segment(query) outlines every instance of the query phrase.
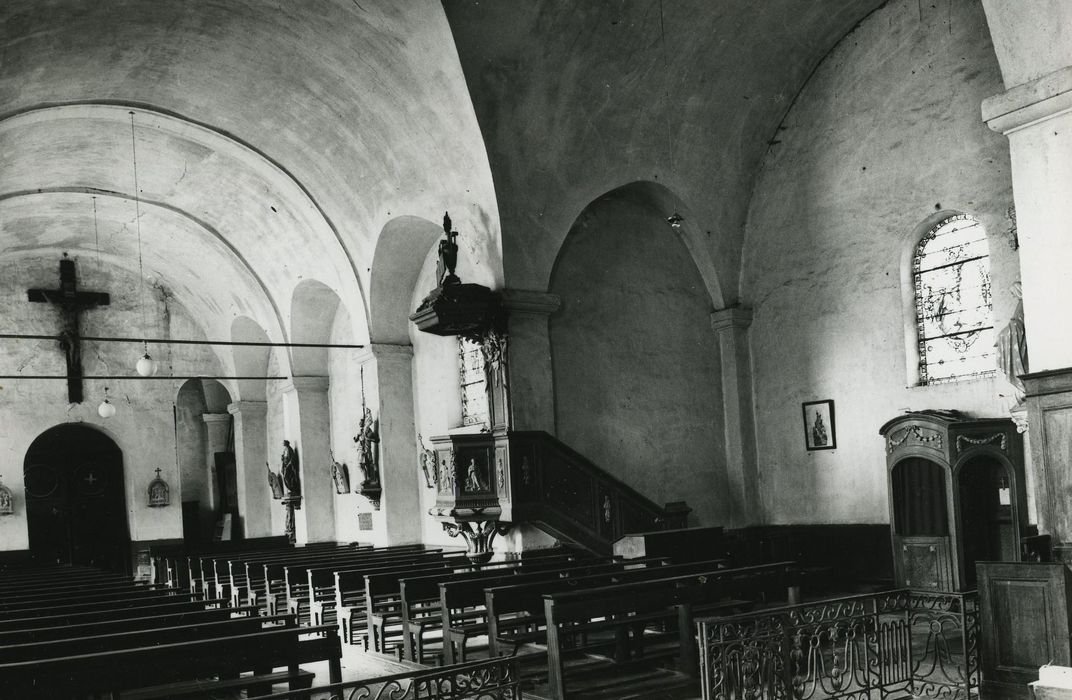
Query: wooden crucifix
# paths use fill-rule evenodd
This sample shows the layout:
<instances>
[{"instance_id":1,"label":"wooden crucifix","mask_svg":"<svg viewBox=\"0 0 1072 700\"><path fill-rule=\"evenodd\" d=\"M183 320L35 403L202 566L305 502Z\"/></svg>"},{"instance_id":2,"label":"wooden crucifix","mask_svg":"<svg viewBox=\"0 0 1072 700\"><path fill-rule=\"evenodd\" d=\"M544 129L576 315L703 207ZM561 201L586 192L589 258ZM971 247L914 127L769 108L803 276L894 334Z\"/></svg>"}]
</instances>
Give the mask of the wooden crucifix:
<instances>
[{"instance_id":1,"label":"wooden crucifix","mask_svg":"<svg viewBox=\"0 0 1072 700\"><path fill-rule=\"evenodd\" d=\"M70 403L81 403L83 399L80 320L82 311L99 306L110 305L110 297L109 293L78 291L75 264L65 252L60 262L60 289L49 290L43 289L28 289L28 301L33 302L45 302L59 306L62 323L59 342L66 356L68 394Z\"/></svg>"}]
</instances>

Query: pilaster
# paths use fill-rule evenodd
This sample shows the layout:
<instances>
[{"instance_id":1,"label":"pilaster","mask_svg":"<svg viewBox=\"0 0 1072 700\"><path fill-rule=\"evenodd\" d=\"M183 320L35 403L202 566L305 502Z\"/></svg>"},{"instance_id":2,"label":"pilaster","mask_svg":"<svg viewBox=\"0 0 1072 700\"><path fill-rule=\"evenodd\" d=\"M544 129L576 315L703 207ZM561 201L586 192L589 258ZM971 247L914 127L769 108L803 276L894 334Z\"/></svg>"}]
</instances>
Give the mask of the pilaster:
<instances>
[{"instance_id":1,"label":"pilaster","mask_svg":"<svg viewBox=\"0 0 1072 700\"><path fill-rule=\"evenodd\" d=\"M532 290L504 289L501 293L504 307L508 310L508 369L512 419L511 425L514 430L541 430L555 435L555 414L551 349L549 334L549 316L561 307L561 299L557 295Z\"/></svg>"},{"instance_id":2,"label":"pilaster","mask_svg":"<svg viewBox=\"0 0 1072 700\"><path fill-rule=\"evenodd\" d=\"M206 426L206 436L204 462L208 475L208 489L210 500L214 508L218 508L221 501L221 496L218 492L219 484L216 474L215 459L215 453L227 451L231 416L227 413L203 413L202 419Z\"/></svg>"},{"instance_id":3,"label":"pilaster","mask_svg":"<svg viewBox=\"0 0 1072 700\"><path fill-rule=\"evenodd\" d=\"M412 373L413 350L412 345L373 343L358 356L363 368L368 400L379 423L380 479L382 487L381 506L386 532L386 544L391 545L419 542L421 537L420 478L414 415L414 397Z\"/></svg>"},{"instance_id":4,"label":"pilaster","mask_svg":"<svg viewBox=\"0 0 1072 700\"><path fill-rule=\"evenodd\" d=\"M270 509L272 500L265 472L267 437L267 403L263 401L239 401L228 405L227 410L234 418L235 453L238 507L242 522L242 531L246 538L271 536L271 526Z\"/></svg>"},{"instance_id":5,"label":"pilaster","mask_svg":"<svg viewBox=\"0 0 1072 700\"><path fill-rule=\"evenodd\" d=\"M330 417L328 393L329 378L325 376L293 376L283 384L285 437L297 451L303 500L302 508L295 513L296 541L300 544L333 540L335 536L334 507L334 488L330 475ZM278 459L275 469L279 468Z\"/></svg>"},{"instance_id":6,"label":"pilaster","mask_svg":"<svg viewBox=\"0 0 1072 700\"><path fill-rule=\"evenodd\" d=\"M712 328L718 336L721 358L725 459L732 496L732 509L728 525L741 526L755 520L758 504L758 475L753 400L751 355L749 341L749 330L752 320L752 310L743 308L728 308L711 313Z\"/></svg>"}]
</instances>

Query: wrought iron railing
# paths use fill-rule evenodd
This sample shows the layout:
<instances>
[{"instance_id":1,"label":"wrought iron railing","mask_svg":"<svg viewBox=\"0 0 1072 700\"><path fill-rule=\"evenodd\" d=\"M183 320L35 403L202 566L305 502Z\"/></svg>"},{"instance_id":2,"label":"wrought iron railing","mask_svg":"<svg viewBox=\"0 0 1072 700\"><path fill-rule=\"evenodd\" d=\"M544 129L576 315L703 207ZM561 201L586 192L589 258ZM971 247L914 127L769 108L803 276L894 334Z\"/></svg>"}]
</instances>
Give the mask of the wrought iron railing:
<instances>
[{"instance_id":1,"label":"wrought iron railing","mask_svg":"<svg viewBox=\"0 0 1072 700\"><path fill-rule=\"evenodd\" d=\"M736 616L698 620L703 700L805 700L818 699L875 700L906 696L966 700L977 691L980 679L978 660L979 625L977 593L940 593L906 589L772 609Z\"/></svg>"},{"instance_id":2,"label":"wrought iron railing","mask_svg":"<svg viewBox=\"0 0 1072 700\"><path fill-rule=\"evenodd\" d=\"M522 700L522 692L520 687L519 662L516 658L501 657L484 661L448 666L357 681L350 681L300 690L294 690L260 697L264 700L411 700L425 699L446 700Z\"/></svg>"}]
</instances>

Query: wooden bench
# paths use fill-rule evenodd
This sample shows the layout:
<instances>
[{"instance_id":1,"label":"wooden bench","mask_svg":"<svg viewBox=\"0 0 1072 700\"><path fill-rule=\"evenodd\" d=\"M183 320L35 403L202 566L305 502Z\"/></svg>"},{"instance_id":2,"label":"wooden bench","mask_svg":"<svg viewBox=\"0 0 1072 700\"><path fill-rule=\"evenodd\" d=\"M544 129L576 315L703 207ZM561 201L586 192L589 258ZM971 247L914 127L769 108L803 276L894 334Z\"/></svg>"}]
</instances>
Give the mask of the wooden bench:
<instances>
[{"instance_id":1,"label":"wooden bench","mask_svg":"<svg viewBox=\"0 0 1072 700\"><path fill-rule=\"evenodd\" d=\"M503 562L517 565L509 568L485 569L475 572L415 577L400 580L401 626L403 630L403 655L405 659L421 662L430 642L443 640L443 626L442 604L450 606L450 619L455 627L465 624L481 626L484 620L484 587L551 580L569 576L588 575L603 571L620 571L626 566L647 566L653 562L629 563L618 562L612 557L588 557L575 561L571 554L561 561L553 556ZM455 644L465 642L454 638Z\"/></svg>"},{"instance_id":2,"label":"wooden bench","mask_svg":"<svg viewBox=\"0 0 1072 700\"><path fill-rule=\"evenodd\" d=\"M503 646L512 646L511 654L516 654L521 645L544 641L543 594L593 589L598 587L633 581L642 581L670 577L676 575L702 575L724 570L727 563L723 558L712 560L602 572L552 581L540 581L533 583L512 583L501 586L488 586L483 592L486 623L482 626L456 625L450 618L452 611L449 607L444 609L443 622L450 644L444 645L448 662L464 659L466 641L472 637L487 633L489 654L496 656L503 653ZM458 602L470 603L471 599Z\"/></svg>"},{"instance_id":3,"label":"wooden bench","mask_svg":"<svg viewBox=\"0 0 1072 700\"><path fill-rule=\"evenodd\" d=\"M150 582L168 585L174 587L191 587L189 570L186 565L187 557L197 553L240 551L249 551L257 549L279 549L291 547L287 535L281 535L239 540L224 541L201 547L191 547L182 543L149 546L148 554L150 562Z\"/></svg>"},{"instance_id":4,"label":"wooden bench","mask_svg":"<svg viewBox=\"0 0 1072 700\"><path fill-rule=\"evenodd\" d=\"M377 549L361 556L341 557L325 560L286 565L283 569L283 584L288 611L310 619L311 624L326 624L325 613L333 609L334 593L334 571L365 567L371 565L384 565L431 560L442 560L444 556L441 549L428 549L418 546L414 548ZM312 608L317 601L323 604L316 606L319 622L312 614Z\"/></svg>"},{"instance_id":5,"label":"wooden bench","mask_svg":"<svg viewBox=\"0 0 1072 700\"><path fill-rule=\"evenodd\" d=\"M218 598L230 598L230 563L247 560L271 561L330 554L337 551L350 551L358 549L369 549L368 545L328 543L317 543L280 551L256 552L246 552L235 554L201 557L201 566L203 578L202 584L208 593Z\"/></svg>"},{"instance_id":6,"label":"wooden bench","mask_svg":"<svg viewBox=\"0 0 1072 700\"><path fill-rule=\"evenodd\" d=\"M88 611L82 610L67 610L63 611L47 610L43 612L38 610L19 618L0 619L0 633L4 632L50 626L62 626L126 618L197 611L215 607L223 607L228 602L223 600L194 600L177 595L151 604L109 608L99 608Z\"/></svg>"},{"instance_id":7,"label":"wooden bench","mask_svg":"<svg viewBox=\"0 0 1072 700\"><path fill-rule=\"evenodd\" d=\"M652 655L643 631L654 621L676 622L677 634L656 656L676 657L678 670L693 676L699 673L693 622L696 611L737 607L736 602L787 593L800 585L800 574L793 562L721 570L699 575L680 576L636 582L629 582L577 591L550 593L543 595L546 635L549 690L553 700L566 699L564 655L580 635L582 648L589 635L610 632L616 663L628 663Z\"/></svg>"},{"instance_id":8,"label":"wooden bench","mask_svg":"<svg viewBox=\"0 0 1072 700\"><path fill-rule=\"evenodd\" d=\"M336 572L337 589L354 591L355 580L360 579L360 592L350 594L345 606L337 608L339 626L349 629L350 644L357 643L356 636L362 628L361 639L364 649L387 654L386 638L382 636L382 625L373 626L374 617L398 609L399 581L406 576L426 574L436 571L454 571L456 566L464 566L458 558L426 562L412 563L363 571L344 571Z\"/></svg>"},{"instance_id":9,"label":"wooden bench","mask_svg":"<svg viewBox=\"0 0 1072 700\"><path fill-rule=\"evenodd\" d=\"M373 546L356 543L342 545L321 543L284 551L247 554L229 558L221 565L216 563L214 567L219 573L217 577L217 595L221 595L229 589L233 604L243 604L255 598L262 591L263 580L256 575L261 569L262 564L272 562L294 561L341 556L373 551Z\"/></svg>"},{"instance_id":10,"label":"wooden bench","mask_svg":"<svg viewBox=\"0 0 1072 700\"><path fill-rule=\"evenodd\" d=\"M269 673L275 668L286 667L300 681L298 664L328 660L329 682L341 681L341 647L334 627L304 628L295 626L237 635L171 643L136 648L0 664L0 678L4 678L4 690L12 697L65 697L95 693L116 693L157 685L160 697L168 697L169 690L161 684L183 683L210 675L230 679L244 672Z\"/></svg>"}]
</instances>

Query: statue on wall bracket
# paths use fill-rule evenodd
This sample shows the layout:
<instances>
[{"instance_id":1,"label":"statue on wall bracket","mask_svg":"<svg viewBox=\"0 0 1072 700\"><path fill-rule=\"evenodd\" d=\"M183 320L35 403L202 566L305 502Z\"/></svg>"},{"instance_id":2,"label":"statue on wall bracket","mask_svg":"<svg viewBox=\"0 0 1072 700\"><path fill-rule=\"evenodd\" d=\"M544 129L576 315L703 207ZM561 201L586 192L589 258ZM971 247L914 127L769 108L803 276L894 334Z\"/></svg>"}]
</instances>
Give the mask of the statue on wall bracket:
<instances>
[{"instance_id":1,"label":"statue on wall bracket","mask_svg":"<svg viewBox=\"0 0 1072 700\"><path fill-rule=\"evenodd\" d=\"M331 470L332 477L335 488L337 494L344 494L349 493L350 489L348 466L344 463L338 462L335 458L333 452L329 452L332 461Z\"/></svg>"},{"instance_id":2,"label":"statue on wall bracket","mask_svg":"<svg viewBox=\"0 0 1072 700\"><path fill-rule=\"evenodd\" d=\"M286 510L285 533L292 545L296 542L296 531L294 511L300 509L302 500L298 456L297 451L293 448L288 440L283 440L283 450L281 456L281 470L277 477L281 483L281 489L285 487L287 494L280 499ZM268 478L272 481L271 470Z\"/></svg>"},{"instance_id":3,"label":"statue on wall bracket","mask_svg":"<svg viewBox=\"0 0 1072 700\"><path fill-rule=\"evenodd\" d=\"M363 414L358 426L358 433L353 439L357 446L358 456L358 468L362 476L362 480L355 492L369 499L375 509L379 510L382 491L379 472L379 448L380 438L377 428L377 423L368 407L364 405Z\"/></svg>"}]
</instances>

